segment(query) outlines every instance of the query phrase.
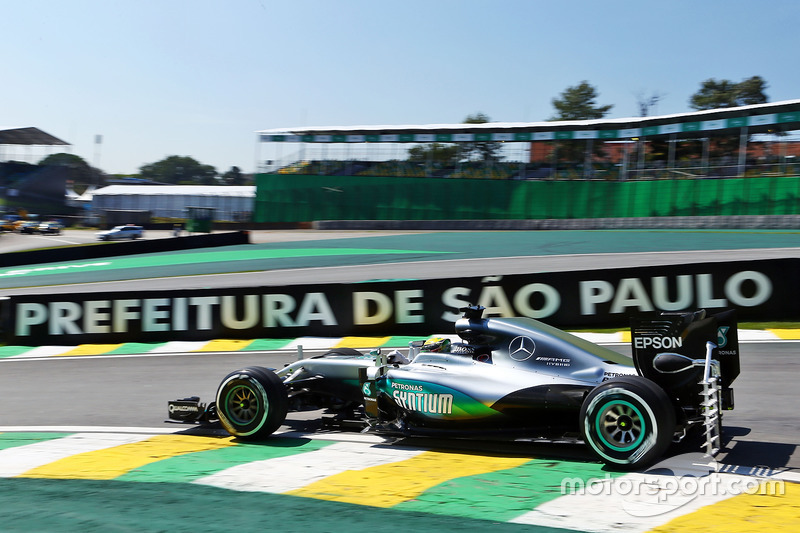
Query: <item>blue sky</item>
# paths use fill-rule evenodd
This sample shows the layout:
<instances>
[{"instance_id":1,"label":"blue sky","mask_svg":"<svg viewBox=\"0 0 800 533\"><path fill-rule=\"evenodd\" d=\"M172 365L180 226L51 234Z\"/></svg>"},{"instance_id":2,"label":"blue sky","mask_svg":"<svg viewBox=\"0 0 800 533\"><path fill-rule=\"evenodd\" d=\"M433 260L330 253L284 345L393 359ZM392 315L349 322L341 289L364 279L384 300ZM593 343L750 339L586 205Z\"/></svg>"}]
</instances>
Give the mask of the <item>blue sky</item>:
<instances>
[{"instance_id":1,"label":"blue sky","mask_svg":"<svg viewBox=\"0 0 800 533\"><path fill-rule=\"evenodd\" d=\"M529 0L281 0L27 0L3 3L0 39L3 55L0 82L0 127L36 126L73 144L71 151L110 173L134 173L143 165L171 155L188 155L223 172L235 165L250 173L263 153L257 146L255 131L280 127L373 124L459 123L468 115L481 111L496 121L542 121L555 114L551 102L567 88L585 79L599 90L598 104L614 104L609 117L638 116L637 96L662 95L654 114L689 112L688 99L708 77L737 82L757 74L767 81L770 102L800 98L800 74L795 56L800 3L793 0L748 1L736 0L673 0L669 2ZM102 145L95 146L95 135L103 135Z\"/></svg>"}]
</instances>

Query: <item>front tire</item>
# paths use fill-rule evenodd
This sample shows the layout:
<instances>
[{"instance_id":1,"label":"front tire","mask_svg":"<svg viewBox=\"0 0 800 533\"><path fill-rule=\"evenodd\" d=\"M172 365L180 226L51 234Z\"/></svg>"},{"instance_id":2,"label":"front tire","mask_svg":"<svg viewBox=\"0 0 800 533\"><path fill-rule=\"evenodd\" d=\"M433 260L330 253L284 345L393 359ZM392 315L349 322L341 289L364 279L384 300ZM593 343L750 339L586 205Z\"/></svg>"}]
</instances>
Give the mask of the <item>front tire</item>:
<instances>
[{"instance_id":1,"label":"front tire","mask_svg":"<svg viewBox=\"0 0 800 533\"><path fill-rule=\"evenodd\" d=\"M591 391L584 400L580 413L580 430L586 444L602 461L620 468L629 470L646 467L663 455L671 444L676 424L675 412L672 403L663 390L653 382L641 376L629 376L614 379L604 383Z\"/></svg>"},{"instance_id":2,"label":"front tire","mask_svg":"<svg viewBox=\"0 0 800 533\"><path fill-rule=\"evenodd\" d=\"M273 372L261 367L249 367L232 372L224 378L219 387L216 398L216 407L218 416L223 428L233 436L247 438L263 438L273 433L284 422L288 409L288 398L286 389L280 378Z\"/></svg>"}]
</instances>

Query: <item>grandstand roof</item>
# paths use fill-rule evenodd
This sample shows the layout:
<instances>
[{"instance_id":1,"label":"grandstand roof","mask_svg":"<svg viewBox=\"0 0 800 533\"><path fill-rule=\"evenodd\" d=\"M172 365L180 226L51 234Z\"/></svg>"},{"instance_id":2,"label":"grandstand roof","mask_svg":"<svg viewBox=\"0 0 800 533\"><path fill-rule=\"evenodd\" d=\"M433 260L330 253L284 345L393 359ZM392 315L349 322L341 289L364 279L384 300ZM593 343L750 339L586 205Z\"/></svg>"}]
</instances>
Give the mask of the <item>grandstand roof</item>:
<instances>
[{"instance_id":1,"label":"grandstand roof","mask_svg":"<svg viewBox=\"0 0 800 533\"><path fill-rule=\"evenodd\" d=\"M719 130L748 128L748 133L766 133L778 130L789 131L800 129L800 99L779 102L658 116L569 121L531 122L494 122L478 124L376 125L281 128L258 131L262 142L455 142L486 141L520 141L566 139L621 139L634 137L679 134L683 136L706 136Z\"/></svg>"},{"instance_id":2,"label":"grandstand roof","mask_svg":"<svg viewBox=\"0 0 800 533\"><path fill-rule=\"evenodd\" d=\"M112 185L98 189L93 192L93 196L128 195L162 195L185 196L218 196L241 197L255 197L255 186L216 186L194 185Z\"/></svg>"},{"instance_id":3,"label":"grandstand roof","mask_svg":"<svg viewBox=\"0 0 800 533\"><path fill-rule=\"evenodd\" d=\"M0 145L42 145L61 146L70 144L35 127L13 128L6 128L0 127Z\"/></svg>"}]
</instances>

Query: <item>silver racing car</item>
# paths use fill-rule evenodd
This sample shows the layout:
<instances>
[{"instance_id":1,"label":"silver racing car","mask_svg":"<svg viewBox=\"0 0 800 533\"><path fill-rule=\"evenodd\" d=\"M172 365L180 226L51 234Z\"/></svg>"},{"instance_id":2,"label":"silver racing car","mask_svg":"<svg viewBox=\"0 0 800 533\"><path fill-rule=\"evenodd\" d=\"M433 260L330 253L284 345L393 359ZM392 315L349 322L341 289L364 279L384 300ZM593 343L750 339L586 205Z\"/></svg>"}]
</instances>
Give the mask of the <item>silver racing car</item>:
<instances>
[{"instance_id":1,"label":"silver racing car","mask_svg":"<svg viewBox=\"0 0 800 533\"><path fill-rule=\"evenodd\" d=\"M335 349L325 354L297 361L277 370L251 366L231 372L220 383L215 402L205 405L196 397L169 402L170 419L187 422L217 419L232 436L257 439L273 434L283 423L289 411L324 409L366 431L411 435L522 439L537 438L582 440L600 460L623 469L644 468L662 456L672 443L691 437L704 443L706 453L715 454L721 447L721 411L734 408L731 384L740 371L734 310L707 317L705 311L644 317L632 320L632 359L530 318L483 318L484 308L470 305L455 324L458 343L444 337L411 343L406 354L399 351L362 353L351 349Z\"/></svg>"}]
</instances>

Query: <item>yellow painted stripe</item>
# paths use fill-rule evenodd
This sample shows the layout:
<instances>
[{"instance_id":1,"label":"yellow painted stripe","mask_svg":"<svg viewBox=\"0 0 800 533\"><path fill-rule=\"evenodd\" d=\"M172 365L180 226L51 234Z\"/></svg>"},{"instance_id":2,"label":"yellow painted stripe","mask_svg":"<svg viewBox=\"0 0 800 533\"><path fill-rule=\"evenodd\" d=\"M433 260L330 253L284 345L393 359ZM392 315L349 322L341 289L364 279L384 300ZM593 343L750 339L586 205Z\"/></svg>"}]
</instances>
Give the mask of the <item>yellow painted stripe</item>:
<instances>
[{"instance_id":1,"label":"yellow painted stripe","mask_svg":"<svg viewBox=\"0 0 800 533\"><path fill-rule=\"evenodd\" d=\"M139 442L117 446L101 450L77 454L24 472L18 477L35 478L82 479L105 480L113 479L132 470L157 461L184 454L216 449L234 445L232 441L233 437L223 438L203 437L183 435L158 435Z\"/></svg>"},{"instance_id":2,"label":"yellow painted stripe","mask_svg":"<svg viewBox=\"0 0 800 533\"><path fill-rule=\"evenodd\" d=\"M430 488L452 479L512 468L516 467L528 462L530 458L495 457L435 452L425 452L407 460L355 471L349 471L334 475L296 490L286 493L292 495L381 507L390 507L415 498Z\"/></svg>"},{"instance_id":3,"label":"yellow painted stripe","mask_svg":"<svg viewBox=\"0 0 800 533\"><path fill-rule=\"evenodd\" d=\"M739 495L679 517L653 530L655 532L686 532L707 533L711 531L724 531L728 533L751 533L755 531L791 532L800 529L800 485L787 482L777 487L770 482L763 483L752 493ZM784 493L773 489L784 487Z\"/></svg>"},{"instance_id":4,"label":"yellow painted stripe","mask_svg":"<svg viewBox=\"0 0 800 533\"><path fill-rule=\"evenodd\" d=\"M388 342L391 337L343 337L338 344L333 347L336 348L347 347L352 348L369 348L378 347Z\"/></svg>"},{"instance_id":5,"label":"yellow painted stripe","mask_svg":"<svg viewBox=\"0 0 800 533\"><path fill-rule=\"evenodd\" d=\"M56 354L56 356L74 356L97 355L105 354L118 348L123 344L82 344L64 353Z\"/></svg>"},{"instance_id":6,"label":"yellow painted stripe","mask_svg":"<svg viewBox=\"0 0 800 533\"><path fill-rule=\"evenodd\" d=\"M776 328L774 329L767 329L768 332L772 333L781 339L790 340L800 340L800 329L784 329Z\"/></svg>"},{"instance_id":7,"label":"yellow painted stripe","mask_svg":"<svg viewBox=\"0 0 800 533\"><path fill-rule=\"evenodd\" d=\"M620 331L621 341L619 342L630 343L631 341L631 334L630 330Z\"/></svg>"},{"instance_id":8,"label":"yellow painted stripe","mask_svg":"<svg viewBox=\"0 0 800 533\"><path fill-rule=\"evenodd\" d=\"M220 339L216 340L213 340L209 342L201 348L195 351L203 352L210 351L236 351L244 349L255 341L253 340L229 339Z\"/></svg>"}]
</instances>

